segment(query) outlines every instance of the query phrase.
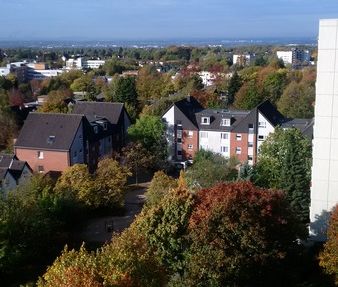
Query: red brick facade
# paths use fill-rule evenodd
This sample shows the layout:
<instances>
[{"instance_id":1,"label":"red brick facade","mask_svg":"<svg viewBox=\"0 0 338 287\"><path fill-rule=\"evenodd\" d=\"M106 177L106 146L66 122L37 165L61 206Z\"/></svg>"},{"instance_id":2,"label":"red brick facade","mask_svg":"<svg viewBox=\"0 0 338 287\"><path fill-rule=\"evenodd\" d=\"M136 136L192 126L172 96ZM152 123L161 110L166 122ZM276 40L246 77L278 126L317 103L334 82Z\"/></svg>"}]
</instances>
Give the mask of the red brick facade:
<instances>
[{"instance_id":1,"label":"red brick facade","mask_svg":"<svg viewBox=\"0 0 338 287\"><path fill-rule=\"evenodd\" d=\"M39 157L38 154L39 150L29 149L15 148L15 153L18 158L26 161L32 169L36 172L42 172L46 173L50 171L63 171L70 166L69 152L54 151L50 151L42 150L40 151L44 153Z\"/></svg>"},{"instance_id":2,"label":"red brick facade","mask_svg":"<svg viewBox=\"0 0 338 287\"><path fill-rule=\"evenodd\" d=\"M192 160L195 154L199 149L198 134L199 134L198 130L183 130L182 141L182 155L184 160Z\"/></svg>"}]
</instances>

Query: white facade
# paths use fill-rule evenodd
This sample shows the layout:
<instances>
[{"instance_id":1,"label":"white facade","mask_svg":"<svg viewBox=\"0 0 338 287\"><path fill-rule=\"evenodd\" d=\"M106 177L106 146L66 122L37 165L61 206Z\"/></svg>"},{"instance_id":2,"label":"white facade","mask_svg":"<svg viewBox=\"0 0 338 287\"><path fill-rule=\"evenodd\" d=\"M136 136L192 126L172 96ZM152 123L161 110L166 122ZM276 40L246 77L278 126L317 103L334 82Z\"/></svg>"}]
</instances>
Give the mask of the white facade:
<instances>
[{"instance_id":1,"label":"white facade","mask_svg":"<svg viewBox=\"0 0 338 287\"><path fill-rule=\"evenodd\" d=\"M66 61L66 68L69 69L82 69L87 68L96 69L105 64L105 61L103 60L84 60L82 57L75 59L70 59Z\"/></svg>"},{"instance_id":2,"label":"white facade","mask_svg":"<svg viewBox=\"0 0 338 287\"><path fill-rule=\"evenodd\" d=\"M209 86L213 85L213 84L216 79L215 73L214 75L213 73L206 71L202 71L198 73L198 74L202 80L203 85L205 86Z\"/></svg>"},{"instance_id":3,"label":"white facade","mask_svg":"<svg viewBox=\"0 0 338 287\"><path fill-rule=\"evenodd\" d=\"M39 70L31 69L29 70L28 71L28 75L29 79L36 79L38 80L47 78L51 77L55 77L63 73L65 71L60 69L46 70Z\"/></svg>"},{"instance_id":4,"label":"white facade","mask_svg":"<svg viewBox=\"0 0 338 287\"><path fill-rule=\"evenodd\" d=\"M171 160L172 160L175 155L175 147L174 143L175 139L175 127L174 129L175 123L175 106L172 106L162 117L162 119L164 122L166 126L166 137L168 144L169 149L168 152L168 159Z\"/></svg>"},{"instance_id":5,"label":"white facade","mask_svg":"<svg viewBox=\"0 0 338 287\"><path fill-rule=\"evenodd\" d=\"M211 151L215 153L218 153L228 158L230 157L230 132L210 131L200 130L199 133L199 149L207 150Z\"/></svg>"},{"instance_id":6,"label":"white facade","mask_svg":"<svg viewBox=\"0 0 338 287\"><path fill-rule=\"evenodd\" d=\"M310 235L316 240L324 240L326 228L327 219L331 210L338 202L338 19L330 20L321 20L319 30L318 55L316 93L315 117L313 147L313 157L312 176L311 197L310 218L311 222L310 229Z\"/></svg>"},{"instance_id":7,"label":"white facade","mask_svg":"<svg viewBox=\"0 0 338 287\"><path fill-rule=\"evenodd\" d=\"M274 126L260 113L258 113L258 123L257 142L257 154L259 153L259 149L261 145L269 135L269 134L274 132L275 130Z\"/></svg>"},{"instance_id":8,"label":"white facade","mask_svg":"<svg viewBox=\"0 0 338 287\"><path fill-rule=\"evenodd\" d=\"M7 76L10 72L10 68L6 67L0 67L0 76Z\"/></svg>"},{"instance_id":9,"label":"white facade","mask_svg":"<svg viewBox=\"0 0 338 287\"><path fill-rule=\"evenodd\" d=\"M283 60L284 64L292 64L293 59L293 55L292 51L277 51L276 53L278 58L282 60Z\"/></svg>"}]
</instances>

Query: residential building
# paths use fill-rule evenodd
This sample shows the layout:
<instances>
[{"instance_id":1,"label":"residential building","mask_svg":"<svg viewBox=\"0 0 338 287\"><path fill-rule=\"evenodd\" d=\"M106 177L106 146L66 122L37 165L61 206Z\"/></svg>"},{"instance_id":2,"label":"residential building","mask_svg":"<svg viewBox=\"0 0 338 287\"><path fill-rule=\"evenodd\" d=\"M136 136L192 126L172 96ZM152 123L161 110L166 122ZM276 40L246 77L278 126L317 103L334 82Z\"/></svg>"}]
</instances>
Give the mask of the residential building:
<instances>
[{"instance_id":1,"label":"residential building","mask_svg":"<svg viewBox=\"0 0 338 287\"><path fill-rule=\"evenodd\" d=\"M170 161L181 161L192 160L195 154L199 149L199 132L198 125L196 121L195 113L201 111L203 108L195 98L189 96L186 98L174 103L164 114L162 118L166 126L166 136L168 143L168 153Z\"/></svg>"},{"instance_id":2,"label":"residential building","mask_svg":"<svg viewBox=\"0 0 338 287\"><path fill-rule=\"evenodd\" d=\"M233 65L243 66L248 65L250 65L255 59L255 54L248 53L246 54L234 54L233 57Z\"/></svg>"},{"instance_id":3,"label":"residential building","mask_svg":"<svg viewBox=\"0 0 338 287\"><path fill-rule=\"evenodd\" d=\"M242 163L246 162L251 165L256 162L260 147L270 133L273 133L278 126L285 128L295 127L299 129L308 136L312 138L312 129L313 121L304 119L286 119L268 100L262 103L250 111L213 109L203 109L193 97L189 97L178 102L174 103L162 117L167 127L167 138L170 149L170 160L175 161L181 161L192 160L197 151L203 149L218 153L226 157L236 157Z\"/></svg>"},{"instance_id":4,"label":"residential building","mask_svg":"<svg viewBox=\"0 0 338 287\"><path fill-rule=\"evenodd\" d=\"M27 118L16 142L14 147L16 156L21 160L26 160L33 170L38 172L45 173L52 171L64 171L66 168L75 164L87 164L90 171L94 171L99 160L107 156L111 156L114 150L118 150L125 144L127 129L131 123L123 104L117 103L103 103L88 102L84 103L75 103L72 114L46 113L30 113Z\"/></svg>"},{"instance_id":5,"label":"residential building","mask_svg":"<svg viewBox=\"0 0 338 287\"><path fill-rule=\"evenodd\" d=\"M311 197L310 216L310 236L316 240L325 240L326 234L327 221L331 210L338 202L338 32L338 19L320 20L319 31L318 54L316 92L314 133L313 144L313 155Z\"/></svg>"},{"instance_id":6,"label":"residential building","mask_svg":"<svg viewBox=\"0 0 338 287\"><path fill-rule=\"evenodd\" d=\"M16 156L12 154L2 154L1 152L0 157L0 194L5 193L16 188L20 184L24 183L32 175L32 171L27 162L18 160Z\"/></svg>"},{"instance_id":7,"label":"residential building","mask_svg":"<svg viewBox=\"0 0 338 287\"><path fill-rule=\"evenodd\" d=\"M198 73L198 74L202 80L203 85L205 86L209 86L213 85L215 80L216 80L216 75L213 73L206 71L202 71Z\"/></svg>"},{"instance_id":8,"label":"residential building","mask_svg":"<svg viewBox=\"0 0 338 287\"><path fill-rule=\"evenodd\" d=\"M309 63L310 61L311 56L309 50L303 50L298 48L294 48L288 51L277 51L276 53L278 58L282 60L283 60L284 64L291 64L295 66L300 65L304 63Z\"/></svg>"}]
</instances>

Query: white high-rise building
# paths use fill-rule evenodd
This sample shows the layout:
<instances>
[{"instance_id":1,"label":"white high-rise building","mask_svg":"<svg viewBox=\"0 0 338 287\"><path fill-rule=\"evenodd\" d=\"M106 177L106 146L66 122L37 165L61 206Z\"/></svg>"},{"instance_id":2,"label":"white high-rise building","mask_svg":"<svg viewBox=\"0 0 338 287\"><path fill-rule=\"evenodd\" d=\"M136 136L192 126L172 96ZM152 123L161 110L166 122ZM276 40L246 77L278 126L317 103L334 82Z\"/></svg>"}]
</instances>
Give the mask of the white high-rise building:
<instances>
[{"instance_id":1,"label":"white high-rise building","mask_svg":"<svg viewBox=\"0 0 338 287\"><path fill-rule=\"evenodd\" d=\"M311 221L310 230L310 235L316 240L325 240L326 226L329 213L338 202L338 19L320 20L318 48L318 55L315 110L315 118L313 148L313 156L312 179L310 217Z\"/></svg>"}]
</instances>

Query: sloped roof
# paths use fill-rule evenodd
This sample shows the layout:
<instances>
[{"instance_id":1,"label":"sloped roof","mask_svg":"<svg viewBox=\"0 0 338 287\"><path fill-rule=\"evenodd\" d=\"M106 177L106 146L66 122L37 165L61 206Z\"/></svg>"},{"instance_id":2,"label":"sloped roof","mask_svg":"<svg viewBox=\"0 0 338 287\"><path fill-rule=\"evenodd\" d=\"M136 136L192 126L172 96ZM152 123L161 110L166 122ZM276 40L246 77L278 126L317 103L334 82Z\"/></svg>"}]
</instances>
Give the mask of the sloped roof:
<instances>
[{"instance_id":1,"label":"sloped roof","mask_svg":"<svg viewBox=\"0 0 338 287\"><path fill-rule=\"evenodd\" d=\"M84 117L83 115L75 114L64 114L42 113L30 113L27 118L16 142L15 147L49 150L59 150L68 151L72 144L75 135Z\"/></svg>"},{"instance_id":2,"label":"sloped roof","mask_svg":"<svg viewBox=\"0 0 338 287\"><path fill-rule=\"evenodd\" d=\"M105 118L110 121L111 124L116 125L118 122L123 111L124 105L123 103L98 102L76 102L71 113L74 114L84 114L90 122L94 121L97 118Z\"/></svg>"},{"instance_id":3,"label":"sloped roof","mask_svg":"<svg viewBox=\"0 0 338 287\"><path fill-rule=\"evenodd\" d=\"M197 100L193 97L190 96L186 98L174 103L174 105L177 109L173 110L175 111L175 119L178 119L182 121L182 125L187 129L192 128L198 128L198 126L196 118L195 113L199 112L204 109L203 108ZM182 114L186 117L184 118L183 116L182 118Z\"/></svg>"},{"instance_id":4,"label":"sloped roof","mask_svg":"<svg viewBox=\"0 0 338 287\"><path fill-rule=\"evenodd\" d=\"M283 128L291 128L293 127L299 129L302 133L305 136L311 139L312 139L313 135L313 130L314 120L312 119L301 119L297 118L295 119L286 119L286 121L280 126Z\"/></svg>"},{"instance_id":5,"label":"sloped roof","mask_svg":"<svg viewBox=\"0 0 338 287\"><path fill-rule=\"evenodd\" d=\"M207 109L200 112L196 113L196 119L200 130L221 131L231 131L234 125L238 124L239 122L249 114L249 111L226 110L218 109ZM210 124L208 125L201 124L202 120L201 122L202 117L210 117ZM221 125L222 119L230 119L231 123L231 126L223 126Z\"/></svg>"},{"instance_id":6,"label":"sloped roof","mask_svg":"<svg viewBox=\"0 0 338 287\"><path fill-rule=\"evenodd\" d=\"M25 166L27 165L29 167L27 163L28 162L18 160L18 158L13 154L0 154L0 169L1 173L0 175L0 179L4 177L8 171L17 181L19 179Z\"/></svg>"},{"instance_id":7,"label":"sloped roof","mask_svg":"<svg viewBox=\"0 0 338 287\"><path fill-rule=\"evenodd\" d=\"M267 100L265 101L256 107L257 110L262 113L265 118L274 126L281 125L286 120L284 116L275 108L269 100Z\"/></svg>"}]
</instances>

